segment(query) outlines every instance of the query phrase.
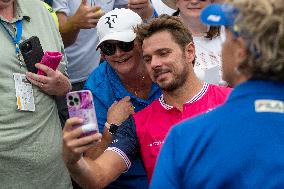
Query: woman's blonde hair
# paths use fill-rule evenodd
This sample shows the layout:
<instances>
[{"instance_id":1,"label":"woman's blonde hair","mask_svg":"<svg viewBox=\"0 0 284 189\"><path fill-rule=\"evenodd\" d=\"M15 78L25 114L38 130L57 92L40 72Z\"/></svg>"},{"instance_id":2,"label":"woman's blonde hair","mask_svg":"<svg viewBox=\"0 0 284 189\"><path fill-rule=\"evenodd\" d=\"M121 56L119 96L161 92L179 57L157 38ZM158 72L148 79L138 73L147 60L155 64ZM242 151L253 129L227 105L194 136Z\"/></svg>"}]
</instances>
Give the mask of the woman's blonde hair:
<instances>
[{"instance_id":1,"label":"woman's blonde hair","mask_svg":"<svg viewBox=\"0 0 284 189\"><path fill-rule=\"evenodd\" d=\"M284 81L284 5L283 0L228 0L227 2L240 10L240 13L237 18L235 24L241 37L246 41L248 53L247 59L239 66L239 71L256 79L267 79L271 80Z\"/></svg>"}]
</instances>

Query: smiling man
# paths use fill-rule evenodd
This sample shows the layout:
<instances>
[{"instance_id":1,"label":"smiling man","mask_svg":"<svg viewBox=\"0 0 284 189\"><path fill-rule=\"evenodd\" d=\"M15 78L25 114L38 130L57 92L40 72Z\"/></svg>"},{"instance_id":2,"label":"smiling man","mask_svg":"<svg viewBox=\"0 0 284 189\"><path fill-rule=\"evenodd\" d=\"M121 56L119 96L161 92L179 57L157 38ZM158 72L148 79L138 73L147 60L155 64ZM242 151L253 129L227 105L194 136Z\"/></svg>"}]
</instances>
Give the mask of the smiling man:
<instances>
[{"instance_id":1,"label":"smiling man","mask_svg":"<svg viewBox=\"0 0 284 189\"><path fill-rule=\"evenodd\" d=\"M199 80L194 73L193 66L193 62L195 58L195 50L191 34L178 18L170 16L164 15L147 24L143 24L138 27L136 32L139 43L142 44L144 62L149 75L153 82L157 83L162 90L163 95L148 106L131 117L119 127L116 133L113 137L113 142L105 152L95 160L90 160L82 157L81 154L92 145L93 142L101 138L99 135L90 136L78 139L70 140L70 137L79 137L82 132L80 128L71 131L72 125L79 124L81 121L75 118L69 120L66 124L64 133L66 134L64 145L64 156L65 162L73 178L86 187L102 187L129 169L136 156L140 153L149 179L151 178L157 156L169 129L175 124L183 120L211 110L224 102L231 89L208 84Z\"/></svg>"},{"instance_id":2,"label":"smiling man","mask_svg":"<svg viewBox=\"0 0 284 189\"><path fill-rule=\"evenodd\" d=\"M126 165L131 166L127 163L132 162L135 153L140 153L149 179L151 179L157 156L169 129L177 123L183 120L211 110L225 101L227 95L231 89L208 84L198 79L194 72L193 65L193 61L195 61L195 48L190 31L188 30L178 18L166 15L163 15L153 21L149 24L142 25L136 29L137 39L142 45L144 63L153 82L157 83L163 92L160 98L156 100L144 109L134 115L122 125L119 129L113 142L107 150L117 151L122 157L128 157L124 160Z\"/></svg>"}]
</instances>

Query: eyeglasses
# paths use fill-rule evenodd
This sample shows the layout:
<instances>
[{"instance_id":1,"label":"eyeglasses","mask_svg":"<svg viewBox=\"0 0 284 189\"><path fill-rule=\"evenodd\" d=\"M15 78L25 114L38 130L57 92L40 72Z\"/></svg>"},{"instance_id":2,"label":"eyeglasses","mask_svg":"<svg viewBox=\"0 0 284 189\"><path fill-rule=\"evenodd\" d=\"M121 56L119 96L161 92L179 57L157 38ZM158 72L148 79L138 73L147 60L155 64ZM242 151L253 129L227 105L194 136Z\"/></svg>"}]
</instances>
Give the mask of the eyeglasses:
<instances>
[{"instance_id":1,"label":"eyeglasses","mask_svg":"<svg viewBox=\"0 0 284 189\"><path fill-rule=\"evenodd\" d=\"M134 46L134 41L129 42L125 42L120 41L116 42L103 42L99 47L104 54L108 56L114 55L116 51L116 47L117 47L121 50L125 52L129 52L129 51L133 50Z\"/></svg>"}]
</instances>

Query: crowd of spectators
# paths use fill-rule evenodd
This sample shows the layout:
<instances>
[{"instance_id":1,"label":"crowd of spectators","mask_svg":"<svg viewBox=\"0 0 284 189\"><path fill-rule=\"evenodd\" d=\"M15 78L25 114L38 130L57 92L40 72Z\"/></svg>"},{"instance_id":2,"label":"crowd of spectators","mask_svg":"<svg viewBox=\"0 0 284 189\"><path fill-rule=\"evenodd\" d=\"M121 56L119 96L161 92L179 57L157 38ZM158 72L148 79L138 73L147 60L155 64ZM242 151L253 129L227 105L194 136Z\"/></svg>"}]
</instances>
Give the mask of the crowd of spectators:
<instances>
[{"instance_id":1,"label":"crowd of spectators","mask_svg":"<svg viewBox=\"0 0 284 189\"><path fill-rule=\"evenodd\" d=\"M138 189L155 188L284 188L284 129L284 25L284 4L281 0L101 0L0 0L0 75L1 79L0 90L2 95L0 113L0 188L47 188L75 188ZM82 126L84 120L77 117L69 117L66 99L67 92L89 90L92 94L98 129L96 134L86 134ZM56 69L39 60L49 52L55 52L63 55Z\"/></svg>"}]
</instances>

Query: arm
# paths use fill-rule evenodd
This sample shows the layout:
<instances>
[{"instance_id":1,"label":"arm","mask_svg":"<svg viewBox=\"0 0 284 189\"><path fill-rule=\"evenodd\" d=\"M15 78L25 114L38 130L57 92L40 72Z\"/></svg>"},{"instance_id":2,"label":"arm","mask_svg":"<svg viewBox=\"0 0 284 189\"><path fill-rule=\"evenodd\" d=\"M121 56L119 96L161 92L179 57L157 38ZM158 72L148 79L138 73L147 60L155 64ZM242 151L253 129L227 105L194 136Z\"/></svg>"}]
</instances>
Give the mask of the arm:
<instances>
[{"instance_id":1,"label":"arm","mask_svg":"<svg viewBox=\"0 0 284 189\"><path fill-rule=\"evenodd\" d=\"M110 124L114 124L118 126L120 126L133 112L134 114L134 109L129 96L126 96L118 102L114 102L108 110L107 117L107 123ZM108 128L104 127L103 137L102 138L102 142L97 145L94 147L89 149L85 154L87 156L93 159L95 159L101 154L102 154L111 142L112 140L112 135L109 133Z\"/></svg>"},{"instance_id":2,"label":"arm","mask_svg":"<svg viewBox=\"0 0 284 189\"><path fill-rule=\"evenodd\" d=\"M70 174L72 178L84 188L88 188L92 189L99 188L103 188L113 181L117 179L127 168L122 158L115 152L109 151L105 151L100 157L95 160L89 159L85 157L80 159L77 163L72 165L68 165L66 164Z\"/></svg>"},{"instance_id":3,"label":"arm","mask_svg":"<svg viewBox=\"0 0 284 189\"><path fill-rule=\"evenodd\" d=\"M106 150L108 146L111 142L112 141L112 137L107 128L105 128L103 132L102 138L101 142L96 145L93 147L89 149L84 153L84 157L87 157L94 160L98 158L101 154L103 154L105 150Z\"/></svg>"},{"instance_id":4,"label":"arm","mask_svg":"<svg viewBox=\"0 0 284 189\"><path fill-rule=\"evenodd\" d=\"M81 126L73 130L73 125L78 125L82 124L83 120L76 118L71 118L66 121L65 126L63 130L63 158L66 165L73 179L78 183L85 188L102 188L117 178L121 173L127 169L127 167L120 155L115 152L111 151L107 151L98 158L96 160L92 160L82 156L83 152L92 147L95 143L99 142L101 138L101 134L98 133L84 137L79 137L82 135L82 131Z\"/></svg>"},{"instance_id":5,"label":"arm","mask_svg":"<svg viewBox=\"0 0 284 189\"><path fill-rule=\"evenodd\" d=\"M28 80L33 84L37 86L44 92L49 95L62 96L63 96L68 92L71 90L71 84L68 78L63 74L60 71L56 70L55 71L47 66L39 63L35 64L35 67L41 70L47 74L47 76L39 75L34 73L28 72L26 75Z\"/></svg>"},{"instance_id":6,"label":"arm","mask_svg":"<svg viewBox=\"0 0 284 189\"><path fill-rule=\"evenodd\" d=\"M99 19L103 14L100 7L96 6L90 8L87 4L87 0L82 0L82 1L79 7L74 15L69 17L63 12L56 12L58 18L59 24L59 30L61 34L65 47L67 47L73 44L76 40L79 33L80 29L90 29L96 27L97 23Z\"/></svg>"}]
</instances>

